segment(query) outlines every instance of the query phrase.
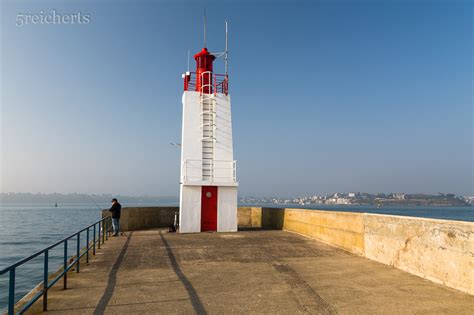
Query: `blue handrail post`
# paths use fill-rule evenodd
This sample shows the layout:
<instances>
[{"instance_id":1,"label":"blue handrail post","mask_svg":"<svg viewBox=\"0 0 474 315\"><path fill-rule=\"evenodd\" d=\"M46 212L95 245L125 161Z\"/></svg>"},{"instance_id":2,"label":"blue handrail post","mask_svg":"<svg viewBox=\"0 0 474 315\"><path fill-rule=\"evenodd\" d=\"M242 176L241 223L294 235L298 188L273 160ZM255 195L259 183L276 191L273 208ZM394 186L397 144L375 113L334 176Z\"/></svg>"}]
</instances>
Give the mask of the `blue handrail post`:
<instances>
[{"instance_id":1,"label":"blue handrail post","mask_svg":"<svg viewBox=\"0 0 474 315\"><path fill-rule=\"evenodd\" d=\"M67 259L68 261L68 256L67 252L68 252L67 248L68 240L65 240L64 245L64 268L63 285L63 289L67 289L67 272L68 264Z\"/></svg>"},{"instance_id":2,"label":"blue handrail post","mask_svg":"<svg viewBox=\"0 0 474 315\"><path fill-rule=\"evenodd\" d=\"M102 244L105 244L105 221L100 222L102 223L102 230L103 228L102 237Z\"/></svg>"},{"instance_id":3,"label":"blue handrail post","mask_svg":"<svg viewBox=\"0 0 474 315\"><path fill-rule=\"evenodd\" d=\"M80 231L77 235L77 248L76 253L77 265L76 272L79 273L80 271Z\"/></svg>"},{"instance_id":4,"label":"blue handrail post","mask_svg":"<svg viewBox=\"0 0 474 315\"><path fill-rule=\"evenodd\" d=\"M100 247L101 243L101 230L102 232L101 226L101 222L99 222L98 225L98 249L102 248Z\"/></svg>"},{"instance_id":5,"label":"blue handrail post","mask_svg":"<svg viewBox=\"0 0 474 315\"><path fill-rule=\"evenodd\" d=\"M47 311L48 288L48 268L49 252L47 249L44 253L44 267L43 286L43 311Z\"/></svg>"},{"instance_id":6,"label":"blue handrail post","mask_svg":"<svg viewBox=\"0 0 474 315\"><path fill-rule=\"evenodd\" d=\"M9 315L13 315L14 314L15 298L15 268L12 268L9 273L9 296L8 309L8 313Z\"/></svg>"},{"instance_id":7,"label":"blue handrail post","mask_svg":"<svg viewBox=\"0 0 474 315\"><path fill-rule=\"evenodd\" d=\"M90 245L89 234L89 227L87 228L86 239L87 244L86 247L86 262L88 265L89 261L89 249Z\"/></svg>"},{"instance_id":8,"label":"blue handrail post","mask_svg":"<svg viewBox=\"0 0 474 315\"><path fill-rule=\"evenodd\" d=\"M97 254L96 253L96 224L94 224L93 227L93 255Z\"/></svg>"}]
</instances>

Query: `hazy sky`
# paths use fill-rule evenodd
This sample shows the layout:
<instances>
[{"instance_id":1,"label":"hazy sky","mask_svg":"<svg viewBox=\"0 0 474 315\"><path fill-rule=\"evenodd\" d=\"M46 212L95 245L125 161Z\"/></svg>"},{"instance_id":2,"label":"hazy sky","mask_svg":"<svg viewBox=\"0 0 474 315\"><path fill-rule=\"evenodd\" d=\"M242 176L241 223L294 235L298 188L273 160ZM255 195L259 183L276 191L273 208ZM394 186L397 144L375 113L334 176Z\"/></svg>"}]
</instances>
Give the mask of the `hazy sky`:
<instances>
[{"instance_id":1,"label":"hazy sky","mask_svg":"<svg viewBox=\"0 0 474 315\"><path fill-rule=\"evenodd\" d=\"M1 188L1 192L69 192L141 195L178 195L180 152L168 142L180 142L181 116L182 72L186 70L188 48L194 54L202 48L202 7L208 7L208 46L211 51L221 51L224 44L224 19L230 21L230 89L233 111L235 157L238 162L239 193L243 195L293 195L330 193L336 191L409 192L473 194L473 128L472 77L473 5L471 1L214 1L1 1ZM91 17L88 24L26 24L17 27L17 14L52 14L53 10L60 14L80 13Z\"/></svg>"}]
</instances>

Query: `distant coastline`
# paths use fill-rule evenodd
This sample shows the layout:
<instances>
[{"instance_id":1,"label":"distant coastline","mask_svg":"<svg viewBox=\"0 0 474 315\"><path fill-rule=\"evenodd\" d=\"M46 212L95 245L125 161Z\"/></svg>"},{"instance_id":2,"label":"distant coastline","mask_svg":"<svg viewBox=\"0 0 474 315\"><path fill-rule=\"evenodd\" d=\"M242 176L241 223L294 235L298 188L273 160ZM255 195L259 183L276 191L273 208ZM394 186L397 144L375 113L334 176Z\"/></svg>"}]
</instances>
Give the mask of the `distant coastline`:
<instances>
[{"instance_id":1,"label":"distant coastline","mask_svg":"<svg viewBox=\"0 0 474 315\"><path fill-rule=\"evenodd\" d=\"M308 205L348 205L371 206L376 206L380 207L385 206L437 206L441 207L452 206L469 206L474 205L474 197L468 196L459 196L449 193L439 193L435 195L423 194L391 193L387 194L383 193L375 194L355 192L349 193L335 193L327 195L318 196L318 195L284 199L276 197L271 198L249 197L244 197L240 198L240 202L244 204L272 204L285 205L289 204Z\"/></svg>"},{"instance_id":2,"label":"distant coastline","mask_svg":"<svg viewBox=\"0 0 474 315\"><path fill-rule=\"evenodd\" d=\"M423 206L434 207L465 206L469 207L474 205L474 197L464 196L457 196L454 194L449 194L439 193L435 195L423 194L417 194L395 193L386 194L382 193L376 194L362 193L358 192L356 193L336 193L320 196L307 196L291 198L267 197L239 196L238 202L242 205L259 204L282 206L295 205L309 205L313 206L324 205L342 205L390 207L404 207ZM118 198L123 204L172 205L179 205L179 196L134 196L103 194L89 194L72 193L68 194L52 193L0 193L0 204L54 204L109 204L112 198Z\"/></svg>"},{"instance_id":3,"label":"distant coastline","mask_svg":"<svg viewBox=\"0 0 474 315\"><path fill-rule=\"evenodd\" d=\"M46 194L44 193L0 193L0 203L6 203L10 204L19 203L42 204L96 204L109 204L112 198L116 198L124 203L133 204L160 204L179 203L179 198L172 196L164 196L160 197L152 196L130 196L106 194L99 194L101 195L91 194L92 195L73 193L69 194L51 193Z\"/></svg>"}]
</instances>

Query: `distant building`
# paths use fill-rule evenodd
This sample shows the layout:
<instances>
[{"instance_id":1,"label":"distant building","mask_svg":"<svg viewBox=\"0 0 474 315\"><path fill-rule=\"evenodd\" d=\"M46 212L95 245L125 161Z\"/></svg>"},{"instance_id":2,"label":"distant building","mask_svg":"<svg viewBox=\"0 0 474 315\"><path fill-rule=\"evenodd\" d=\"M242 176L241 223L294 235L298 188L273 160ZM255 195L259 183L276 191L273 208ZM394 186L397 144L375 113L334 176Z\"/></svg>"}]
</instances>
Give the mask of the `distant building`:
<instances>
[{"instance_id":1,"label":"distant building","mask_svg":"<svg viewBox=\"0 0 474 315\"><path fill-rule=\"evenodd\" d=\"M406 199L406 195L403 193L393 193L392 196L393 199L401 200L405 200Z\"/></svg>"},{"instance_id":2,"label":"distant building","mask_svg":"<svg viewBox=\"0 0 474 315\"><path fill-rule=\"evenodd\" d=\"M336 203L337 204L341 204L346 205L351 203L349 199L347 198L337 198Z\"/></svg>"},{"instance_id":3,"label":"distant building","mask_svg":"<svg viewBox=\"0 0 474 315\"><path fill-rule=\"evenodd\" d=\"M464 200L466 203L474 205L474 196L464 196L464 198L463 196Z\"/></svg>"},{"instance_id":4,"label":"distant building","mask_svg":"<svg viewBox=\"0 0 474 315\"><path fill-rule=\"evenodd\" d=\"M336 198L332 197L334 198L329 198L326 200L326 204L339 204L344 205L351 204L351 203L350 199L346 198L344 198L340 197Z\"/></svg>"}]
</instances>

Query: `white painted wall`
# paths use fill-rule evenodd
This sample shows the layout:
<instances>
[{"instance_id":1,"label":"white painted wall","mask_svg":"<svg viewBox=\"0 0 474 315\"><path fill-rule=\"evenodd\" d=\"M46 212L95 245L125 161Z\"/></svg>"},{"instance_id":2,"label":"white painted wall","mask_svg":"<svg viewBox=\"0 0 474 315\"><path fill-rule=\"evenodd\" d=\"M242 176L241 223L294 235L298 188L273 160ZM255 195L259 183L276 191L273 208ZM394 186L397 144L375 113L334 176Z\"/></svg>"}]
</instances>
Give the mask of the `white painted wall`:
<instances>
[{"instance_id":1,"label":"white painted wall","mask_svg":"<svg viewBox=\"0 0 474 315\"><path fill-rule=\"evenodd\" d=\"M179 223L180 221L179 232L182 233L195 233L200 232L201 222L201 186L189 186L181 184L180 187L180 200Z\"/></svg>"},{"instance_id":2,"label":"white painted wall","mask_svg":"<svg viewBox=\"0 0 474 315\"><path fill-rule=\"evenodd\" d=\"M201 138L202 134L202 120L200 104L200 96L199 92L189 91L185 91L182 98L183 104L183 110L181 160L181 181L185 184L198 184L202 179L202 144ZM230 185L235 186L233 170L233 152L232 127L230 96L220 93L216 95L212 95L216 101L216 140L214 150L214 173L216 186L225 185ZM209 183L200 183L203 185L209 185ZM187 163L185 168L184 160ZM186 175L186 180L183 179Z\"/></svg>"},{"instance_id":3,"label":"white painted wall","mask_svg":"<svg viewBox=\"0 0 474 315\"><path fill-rule=\"evenodd\" d=\"M237 187L225 186L219 186L218 189L218 222L217 231L220 232L233 232L237 231Z\"/></svg>"},{"instance_id":4,"label":"white painted wall","mask_svg":"<svg viewBox=\"0 0 474 315\"><path fill-rule=\"evenodd\" d=\"M182 130L181 151L181 180L183 183L184 173L185 171L189 181L200 181L202 178L202 162L190 161L186 171L184 168L183 160L202 160L202 145L201 136L202 132L201 129L202 121L200 103L200 93L193 91L185 91L182 96L183 110Z\"/></svg>"},{"instance_id":5,"label":"white painted wall","mask_svg":"<svg viewBox=\"0 0 474 315\"><path fill-rule=\"evenodd\" d=\"M216 143L215 160L233 160L233 153L232 130L231 107L230 99L230 95L220 94L220 93L213 97L216 99L217 106L216 110L217 116L216 124L217 126L216 139Z\"/></svg>"},{"instance_id":6,"label":"white painted wall","mask_svg":"<svg viewBox=\"0 0 474 315\"><path fill-rule=\"evenodd\" d=\"M215 158L215 166L214 171L216 182L223 184L227 183L231 184L235 184L233 180L233 166L231 162L218 162L221 161L233 161L233 147L232 130L231 107L230 95L219 93L214 97L217 103L216 110L217 117L216 122L217 131L216 129Z\"/></svg>"}]
</instances>

